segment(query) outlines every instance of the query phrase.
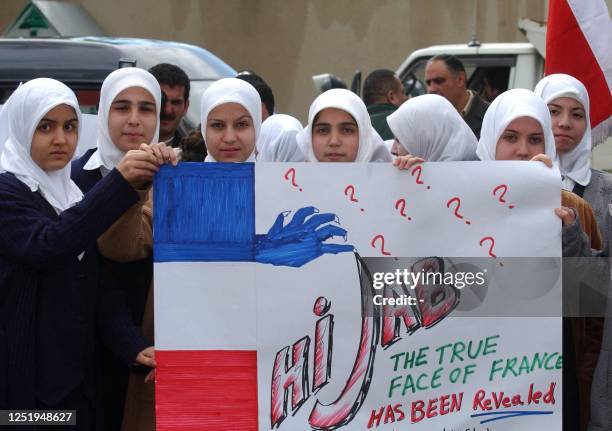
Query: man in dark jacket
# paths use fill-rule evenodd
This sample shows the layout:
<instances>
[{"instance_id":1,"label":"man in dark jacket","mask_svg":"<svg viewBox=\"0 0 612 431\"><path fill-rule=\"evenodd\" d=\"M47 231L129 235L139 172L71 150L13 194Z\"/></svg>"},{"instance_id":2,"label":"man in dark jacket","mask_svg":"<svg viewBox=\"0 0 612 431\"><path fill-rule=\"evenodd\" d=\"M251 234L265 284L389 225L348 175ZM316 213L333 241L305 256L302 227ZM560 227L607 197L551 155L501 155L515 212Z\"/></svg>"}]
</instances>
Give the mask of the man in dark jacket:
<instances>
[{"instance_id":1,"label":"man in dark jacket","mask_svg":"<svg viewBox=\"0 0 612 431\"><path fill-rule=\"evenodd\" d=\"M381 136L385 140L393 139L394 137L386 121L387 116L394 112L407 98L404 92L404 88L401 82L393 71L385 69L378 69L369 74L365 80L363 90L363 99L369 113L373 127Z\"/></svg>"},{"instance_id":2,"label":"man in dark jacket","mask_svg":"<svg viewBox=\"0 0 612 431\"><path fill-rule=\"evenodd\" d=\"M484 115L489 105L477 94L471 90L467 89L467 77L464 66L458 58L452 55L443 54L432 57L428 62L425 71L425 80L427 87L428 93L441 95L451 102L474 133L479 140L480 132Z\"/></svg>"}]
</instances>

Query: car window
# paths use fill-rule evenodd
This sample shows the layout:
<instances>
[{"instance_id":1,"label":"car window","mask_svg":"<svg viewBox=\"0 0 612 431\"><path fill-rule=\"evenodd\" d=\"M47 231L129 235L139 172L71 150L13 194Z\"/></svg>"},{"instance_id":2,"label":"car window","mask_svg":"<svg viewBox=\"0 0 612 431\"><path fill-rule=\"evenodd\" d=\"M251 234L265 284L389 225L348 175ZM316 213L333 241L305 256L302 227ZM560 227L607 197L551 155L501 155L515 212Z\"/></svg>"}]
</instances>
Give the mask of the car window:
<instances>
[{"instance_id":1,"label":"car window","mask_svg":"<svg viewBox=\"0 0 612 431\"><path fill-rule=\"evenodd\" d=\"M411 97L415 97L427 93L427 88L424 81L424 73L427 60L423 59L413 64L413 66L407 69L400 77L404 86L406 94Z\"/></svg>"},{"instance_id":2,"label":"car window","mask_svg":"<svg viewBox=\"0 0 612 431\"><path fill-rule=\"evenodd\" d=\"M479 94L484 95L486 100L492 100L495 95L508 89L510 71L516 62L516 56L467 56L465 57L460 57L464 65L468 81L468 88L472 89ZM406 90L407 95L413 97L427 93L427 87L424 78L426 65L429 58L419 59L406 69L400 76ZM489 91L489 86L494 86L499 92Z\"/></svg>"},{"instance_id":3,"label":"car window","mask_svg":"<svg viewBox=\"0 0 612 431\"><path fill-rule=\"evenodd\" d=\"M494 101L495 97L508 89L509 83L510 67L504 66L499 67L481 67L477 68L468 81L468 87L476 92L488 102Z\"/></svg>"}]
</instances>

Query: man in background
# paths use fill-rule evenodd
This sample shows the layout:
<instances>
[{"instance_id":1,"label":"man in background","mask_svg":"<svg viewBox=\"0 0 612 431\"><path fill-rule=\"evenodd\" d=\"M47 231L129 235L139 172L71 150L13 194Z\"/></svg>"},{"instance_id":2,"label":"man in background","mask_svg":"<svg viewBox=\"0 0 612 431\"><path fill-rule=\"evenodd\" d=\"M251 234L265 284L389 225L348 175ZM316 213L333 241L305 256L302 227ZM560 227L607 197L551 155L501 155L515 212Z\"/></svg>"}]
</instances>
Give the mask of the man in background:
<instances>
[{"instance_id":1,"label":"man in background","mask_svg":"<svg viewBox=\"0 0 612 431\"><path fill-rule=\"evenodd\" d=\"M425 71L425 82L427 86L428 93L441 95L452 103L479 140L480 132L484 115L489 105L477 94L471 90L467 89L467 76L462 62L456 57L452 55L443 54L432 57L428 62Z\"/></svg>"},{"instance_id":2,"label":"man in background","mask_svg":"<svg viewBox=\"0 0 612 431\"><path fill-rule=\"evenodd\" d=\"M159 140L173 147L178 147L183 136L179 128L180 123L187 112L189 104L190 80L186 73L178 66L166 63L162 63L152 67L149 71L159 82L165 101L160 114L160 123Z\"/></svg>"},{"instance_id":3,"label":"man in background","mask_svg":"<svg viewBox=\"0 0 612 431\"><path fill-rule=\"evenodd\" d=\"M385 69L379 69L372 72L366 77L363 88L363 99L371 119L372 125L374 128L384 140L389 140L394 138L386 120L387 116L394 112L403 102L407 100L402 83L393 71Z\"/></svg>"}]
</instances>

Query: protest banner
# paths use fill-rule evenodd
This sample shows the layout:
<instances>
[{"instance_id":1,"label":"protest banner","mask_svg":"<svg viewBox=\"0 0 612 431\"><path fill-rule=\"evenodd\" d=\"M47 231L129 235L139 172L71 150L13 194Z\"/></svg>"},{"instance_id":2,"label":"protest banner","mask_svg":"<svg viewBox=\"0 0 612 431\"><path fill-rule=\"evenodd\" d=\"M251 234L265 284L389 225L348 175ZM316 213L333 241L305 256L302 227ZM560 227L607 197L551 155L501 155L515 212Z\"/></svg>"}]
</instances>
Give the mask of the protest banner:
<instances>
[{"instance_id":1,"label":"protest banner","mask_svg":"<svg viewBox=\"0 0 612 431\"><path fill-rule=\"evenodd\" d=\"M508 162L425 163L403 173L385 164L181 164L178 168L164 167L155 180L155 300L157 373L156 392L158 430L215 429L233 430L360 429L454 430L459 429L532 430L561 428L561 357L560 222L553 211L560 201L558 173L540 163Z\"/></svg>"}]
</instances>

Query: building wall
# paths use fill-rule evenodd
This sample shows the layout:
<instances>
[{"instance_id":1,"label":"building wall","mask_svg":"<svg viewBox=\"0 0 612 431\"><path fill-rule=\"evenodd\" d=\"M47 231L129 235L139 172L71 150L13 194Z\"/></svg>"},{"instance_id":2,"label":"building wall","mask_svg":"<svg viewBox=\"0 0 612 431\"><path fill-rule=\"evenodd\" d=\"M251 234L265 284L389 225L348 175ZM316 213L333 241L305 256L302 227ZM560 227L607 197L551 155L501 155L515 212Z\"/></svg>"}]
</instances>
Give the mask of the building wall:
<instances>
[{"instance_id":1,"label":"building wall","mask_svg":"<svg viewBox=\"0 0 612 431\"><path fill-rule=\"evenodd\" d=\"M4 32L5 29L16 19L19 14L28 3L26 0L0 0L1 7L0 10L0 31Z\"/></svg>"},{"instance_id":2,"label":"building wall","mask_svg":"<svg viewBox=\"0 0 612 431\"><path fill-rule=\"evenodd\" d=\"M525 40L516 28L518 19L524 17L540 20L546 20L546 0L246 0L73 0L83 6L109 36L126 36L175 40L203 46L216 54L236 69L252 69L265 78L273 88L277 101L277 111L294 114L305 122L310 103L317 96L310 76L330 71L349 82L355 70L362 70L364 78L371 70L382 67L396 69L409 53L416 49L435 44L468 42L475 28L480 40L486 42L512 42ZM5 28L28 2L24 0L2 0L0 28Z\"/></svg>"}]
</instances>

